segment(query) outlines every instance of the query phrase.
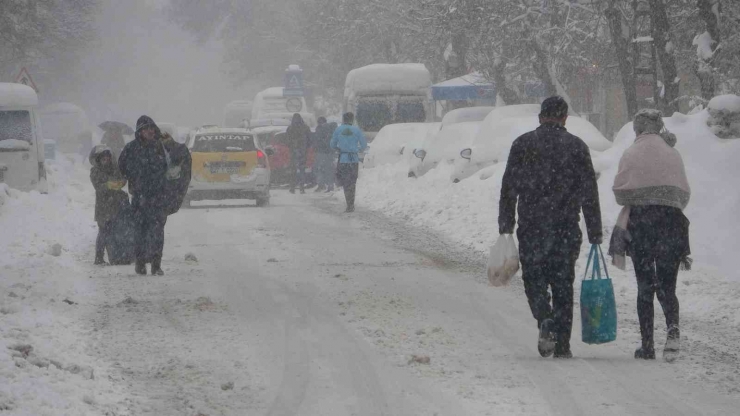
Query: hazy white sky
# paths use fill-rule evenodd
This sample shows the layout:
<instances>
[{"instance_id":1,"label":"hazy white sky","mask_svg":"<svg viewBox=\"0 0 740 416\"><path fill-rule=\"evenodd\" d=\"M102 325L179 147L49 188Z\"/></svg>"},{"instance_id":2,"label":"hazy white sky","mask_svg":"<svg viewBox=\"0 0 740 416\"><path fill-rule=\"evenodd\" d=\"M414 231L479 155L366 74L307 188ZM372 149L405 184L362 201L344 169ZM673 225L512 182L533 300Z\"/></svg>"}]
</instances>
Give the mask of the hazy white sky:
<instances>
[{"instance_id":1,"label":"hazy white sky","mask_svg":"<svg viewBox=\"0 0 740 416\"><path fill-rule=\"evenodd\" d=\"M223 108L230 101L240 99L251 99L253 92L247 93L244 85L235 85L221 70L223 52L220 43L215 41L205 45L196 45L191 36L169 21L160 10L166 0L106 0L100 20L100 45L89 53L82 62L85 69L86 87L81 93L80 103L87 111L92 122L114 119L134 124L139 115L146 114L161 122L173 122L186 127L221 122Z\"/></svg>"}]
</instances>

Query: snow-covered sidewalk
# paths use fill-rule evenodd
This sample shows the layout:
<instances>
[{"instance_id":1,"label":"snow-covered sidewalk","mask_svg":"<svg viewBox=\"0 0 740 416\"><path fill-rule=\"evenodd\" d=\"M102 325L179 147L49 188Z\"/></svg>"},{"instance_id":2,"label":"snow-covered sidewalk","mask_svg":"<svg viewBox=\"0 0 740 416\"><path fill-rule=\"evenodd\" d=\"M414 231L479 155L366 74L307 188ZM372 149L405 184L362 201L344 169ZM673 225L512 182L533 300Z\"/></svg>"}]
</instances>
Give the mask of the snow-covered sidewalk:
<instances>
[{"instance_id":1,"label":"snow-covered sidewalk","mask_svg":"<svg viewBox=\"0 0 740 416\"><path fill-rule=\"evenodd\" d=\"M94 335L86 324L86 317L95 307L90 301L89 277L94 272L91 262L97 228L93 220L94 194L88 178L89 170L80 164L74 164L60 156L60 160L48 163L50 190L48 195L18 192L0 184L0 315L0 411L4 414L33 416L66 414L75 415L99 415L116 409L116 403L123 394L106 376L107 364L91 358L89 341Z\"/></svg>"}]
</instances>

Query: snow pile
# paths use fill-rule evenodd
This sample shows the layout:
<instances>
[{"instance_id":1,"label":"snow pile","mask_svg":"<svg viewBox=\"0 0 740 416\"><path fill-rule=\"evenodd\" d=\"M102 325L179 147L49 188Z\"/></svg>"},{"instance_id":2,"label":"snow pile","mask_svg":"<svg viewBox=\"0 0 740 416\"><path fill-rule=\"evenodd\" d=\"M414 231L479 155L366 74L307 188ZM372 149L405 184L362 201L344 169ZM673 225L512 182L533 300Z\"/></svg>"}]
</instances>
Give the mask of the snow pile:
<instances>
[{"instance_id":1,"label":"snow pile","mask_svg":"<svg viewBox=\"0 0 740 416\"><path fill-rule=\"evenodd\" d=\"M497 236L497 216L500 185L506 161L492 165L467 180L454 184L448 179L453 167L443 164L418 178L407 178L407 165L402 162L395 165L372 169L363 169L358 188L359 203L372 209L409 219L413 224L427 226L444 232L456 241L473 246L484 253ZM740 216L736 212L740 202L736 182L740 174L740 143L718 139L707 126L709 115L707 110L688 116L677 113L672 117L664 119L667 128L678 137L676 148L682 153L693 195L685 213L691 222L691 245L695 262L708 267L719 266L733 278L740 281L740 273L733 265L734 252L740 245ZM611 190L619 159L626 148L633 143L635 136L631 123L623 127L618 134L612 147L598 154L594 163L604 166L599 182L603 220L606 230L610 232L620 209Z\"/></svg>"},{"instance_id":2,"label":"snow pile","mask_svg":"<svg viewBox=\"0 0 740 416\"><path fill-rule=\"evenodd\" d=\"M740 96L734 95L721 95L713 98L708 105L708 111L710 116L707 123L714 134L718 137L725 139L740 138Z\"/></svg>"},{"instance_id":3,"label":"snow pile","mask_svg":"<svg viewBox=\"0 0 740 416\"><path fill-rule=\"evenodd\" d=\"M26 193L0 187L0 248L0 341L0 408L17 415L72 414L103 414L115 410L116 390L104 376L105 366L89 357L91 328L84 327L85 318L95 305L88 305L89 274L79 262L90 263L96 231L93 219L94 193L88 179L88 167L61 159L49 163L50 193L44 196L34 191Z\"/></svg>"},{"instance_id":4,"label":"snow pile","mask_svg":"<svg viewBox=\"0 0 740 416\"><path fill-rule=\"evenodd\" d=\"M484 106L479 106L477 107L471 107L456 109L449 112L442 118L442 126L443 128L449 125L464 122L476 122L483 121L496 107Z\"/></svg>"},{"instance_id":5,"label":"snow pile","mask_svg":"<svg viewBox=\"0 0 740 416\"><path fill-rule=\"evenodd\" d=\"M482 122L462 122L460 123L448 125L441 129L437 134L431 135L426 139L420 149L425 152L423 158L416 157L411 159L411 163L409 168L409 172L413 172L416 176L422 176L439 164L452 164L456 158L458 158L461 150L469 147L481 127Z\"/></svg>"},{"instance_id":6,"label":"snow pile","mask_svg":"<svg viewBox=\"0 0 740 416\"><path fill-rule=\"evenodd\" d=\"M11 150L30 150L30 143L24 140L12 139L0 140L0 149Z\"/></svg>"},{"instance_id":7,"label":"snow pile","mask_svg":"<svg viewBox=\"0 0 740 416\"><path fill-rule=\"evenodd\" d=\"M352 70L348 73L345 84L345 98L352 100L358 95L383 93L390 94L430 94L431 76L424 64L416 63L409 63L405 64L374 64Z\"/></svg>"}]
</instances>

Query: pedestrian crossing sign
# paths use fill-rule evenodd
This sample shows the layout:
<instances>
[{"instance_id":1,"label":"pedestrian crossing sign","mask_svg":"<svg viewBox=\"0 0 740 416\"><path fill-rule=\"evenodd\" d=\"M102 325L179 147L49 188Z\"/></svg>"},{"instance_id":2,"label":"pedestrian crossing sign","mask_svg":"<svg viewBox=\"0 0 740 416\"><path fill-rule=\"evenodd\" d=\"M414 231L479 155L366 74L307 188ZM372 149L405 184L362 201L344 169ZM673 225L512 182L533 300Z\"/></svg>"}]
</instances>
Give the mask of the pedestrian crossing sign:
<instances>
[{"instance_id":1,"label":"pedestrian crossing sign","mask_svg":"<svg viewBox=\"0 0 740 416\"><path fill-rule=\"evenodd\" d=\"M18 75L15 80L15 83L26 85L34 89L38 94L38 89L36 85L30 75L27 69L23 67Z\"/></svg>"},{"instance_id":2,"label":"pedestrian crossing sign","mask_svg":"<svg viewBox=\"0 0 740 416\"><path fill-rule=\"evenodd\" d=\"M296 65L292 65L285 72L283 92L283 96L287 97L292 96L304 96L303 74L303 70Z\"/></svg>"}]
</instances>

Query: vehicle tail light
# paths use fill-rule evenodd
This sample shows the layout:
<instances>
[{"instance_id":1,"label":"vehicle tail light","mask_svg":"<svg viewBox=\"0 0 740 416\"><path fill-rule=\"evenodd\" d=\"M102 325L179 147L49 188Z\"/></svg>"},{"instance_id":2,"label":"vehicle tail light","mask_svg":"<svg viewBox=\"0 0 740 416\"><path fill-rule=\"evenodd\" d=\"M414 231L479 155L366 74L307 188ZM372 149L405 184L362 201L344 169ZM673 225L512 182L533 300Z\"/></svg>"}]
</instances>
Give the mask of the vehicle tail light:
<instances>
[{"instance_id":1,"label":"vehicle tail light","mask_svg":"<svg viewBox=\"0 0 740 416\"><path fill-rule=\"evenodd\" d=\"M262 168L267 168L267 161L265 155L265 153L260 150L258 150L257 153L258 162L258 166Z\"/></svg>"}]
</instances>

